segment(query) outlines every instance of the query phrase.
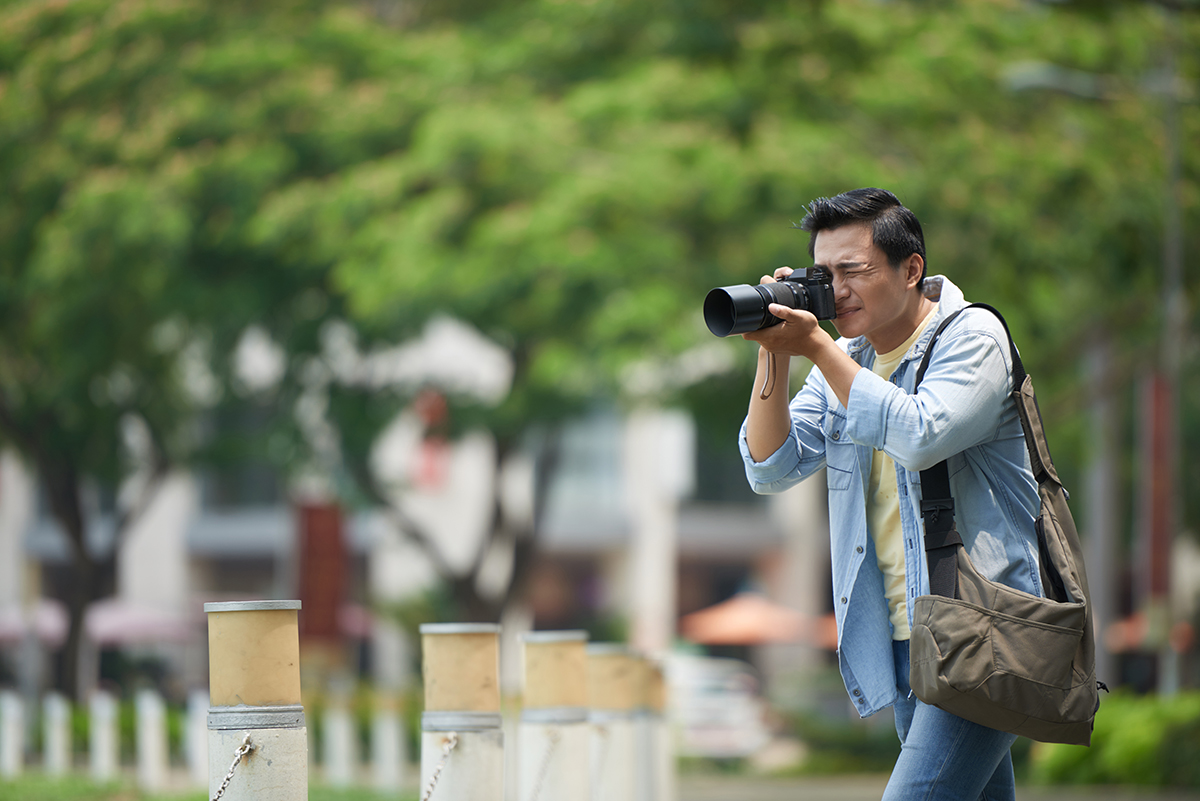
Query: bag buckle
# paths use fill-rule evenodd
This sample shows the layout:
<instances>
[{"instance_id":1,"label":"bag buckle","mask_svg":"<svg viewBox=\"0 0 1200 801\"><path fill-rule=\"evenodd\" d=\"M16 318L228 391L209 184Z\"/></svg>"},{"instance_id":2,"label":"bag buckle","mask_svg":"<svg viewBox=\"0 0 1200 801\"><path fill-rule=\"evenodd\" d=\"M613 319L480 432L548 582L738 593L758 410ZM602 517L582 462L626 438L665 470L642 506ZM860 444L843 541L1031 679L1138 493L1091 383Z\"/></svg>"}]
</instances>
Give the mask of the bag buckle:
<instances>
[{"instance_id":1,"label":"bag buckle","mask_svg":"<svg viewBox=\"0 0 1200 801\"><path fill-rule=\"evenodd\" d=\"M931 523L935 524L938 522L941 512L946 511L953 515L955 510L955 506L953 498L941 499L922 500L920 505L922 517Z\"/></svg>"}]
</instances>

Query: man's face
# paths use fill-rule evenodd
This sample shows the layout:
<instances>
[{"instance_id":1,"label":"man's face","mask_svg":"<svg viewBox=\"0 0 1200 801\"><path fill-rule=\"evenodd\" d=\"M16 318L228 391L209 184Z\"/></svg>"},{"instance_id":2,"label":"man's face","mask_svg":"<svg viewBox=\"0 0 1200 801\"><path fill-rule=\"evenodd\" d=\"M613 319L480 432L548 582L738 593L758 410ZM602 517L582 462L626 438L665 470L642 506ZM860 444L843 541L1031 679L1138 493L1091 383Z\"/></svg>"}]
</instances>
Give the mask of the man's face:
<instances>
[{"instance_id":1,"label":"man's face","mask_svg":"<svg viewBox=\"0 0 1200 801\"><path fill-rule=\"evenodd\" d=\"M893 268L882 250L874 244L871 228L868 224L853 224L817 233L814 245L814 264L832 272L837 316L833 322L839 334L849 338L865 336L878 353L886 353L902 344L911 334L917 322L912 317L915 283L910 270Z\"/></svg>"}]
</instances>

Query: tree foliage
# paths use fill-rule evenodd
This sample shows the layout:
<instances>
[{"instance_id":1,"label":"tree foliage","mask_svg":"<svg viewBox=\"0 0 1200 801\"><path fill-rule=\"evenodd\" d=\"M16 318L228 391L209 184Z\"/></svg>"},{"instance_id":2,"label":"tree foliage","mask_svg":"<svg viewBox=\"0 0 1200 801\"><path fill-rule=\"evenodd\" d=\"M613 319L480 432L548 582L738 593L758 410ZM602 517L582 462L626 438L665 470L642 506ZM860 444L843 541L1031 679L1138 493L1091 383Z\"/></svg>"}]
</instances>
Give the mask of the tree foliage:
<instances>
[{"instance_id":1,"label":"tree foliage","mask_svg":"<svg viewBox=\"0 0 1200 801\"><path fill-rule=\"evenodd\" d=\"M71 537L83 536L79 481L86 475L114 483L129 470L120 442L121 420L143 420L160 466L197 453L196 407L248 402L227 358L249 324L261 325L287 354L282 382L253 403L274 405L288 444L271 451L281 465L295 464L303 444L290 414L324 354L321 333L333 318L350 322L364 349L402 341L442 312L467 320L513 354L513 391L495 408L452 397L458 426L486 425L506 454L599 399L703 400L706 434L732 442L747 386L752 353L742 342L714 342L699 320L700 301L711 286L751 282L782 264L804 264L807 237L792 228L812 198L867 184L891 187L926 224L930 268L1005 310L1058 429L1073 434L1055 454L1076 475L1087 436L1079 368L1082 348L1102 331L1118 342L1112 378L1122 388L1154 357L1161 332L1161 272L1166 174L1162 87L1179 93L1185 253L1198 251L1196 156L1200 25L1194 12L1137 3L1041 5L1004 0L955 3L665 2L538 0L366 3L296 0L263 3L24 0L0 5L0 418L5 436L35 462ZM365 480L371 442L414 389L330 386L326 413L335 425L346 475ZM1196 435L1195 369L1185 369L1185 434ZM1175 53L1176 84L1161 81L1165 53ZM1184 362L1196 365L1194 326L1189 323ZM1184 291L1194 298L1197 278L1189 270Z\"/></svg>"}]
</instances>

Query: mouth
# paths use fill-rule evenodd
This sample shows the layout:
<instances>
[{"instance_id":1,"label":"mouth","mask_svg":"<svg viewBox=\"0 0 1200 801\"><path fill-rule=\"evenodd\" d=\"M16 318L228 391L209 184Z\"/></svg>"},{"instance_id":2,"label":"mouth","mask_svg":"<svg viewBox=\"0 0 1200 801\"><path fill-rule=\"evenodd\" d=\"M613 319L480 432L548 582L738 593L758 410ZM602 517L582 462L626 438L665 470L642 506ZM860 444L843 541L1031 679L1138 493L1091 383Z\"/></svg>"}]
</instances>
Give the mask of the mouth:
<instances>
[{"instance_id":1,"label":"mouth","mask_svg":"<svg viewBox=\"0 0 1200 801\"><path fill-rule=\"evenodd\" d=\"M842 318L850 316L858 312L860 308L854 307L848 308L839 308L835 310L838 318Z\"/></svg>"}]
</instances>

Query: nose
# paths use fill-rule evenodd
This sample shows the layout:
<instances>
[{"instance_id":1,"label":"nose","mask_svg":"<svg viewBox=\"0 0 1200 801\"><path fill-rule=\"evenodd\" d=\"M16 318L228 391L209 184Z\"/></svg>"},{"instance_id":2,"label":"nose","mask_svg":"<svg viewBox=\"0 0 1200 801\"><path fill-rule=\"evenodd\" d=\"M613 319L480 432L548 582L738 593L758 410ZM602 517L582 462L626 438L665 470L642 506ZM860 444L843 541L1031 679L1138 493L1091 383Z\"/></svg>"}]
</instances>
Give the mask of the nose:
<instances>
[{"instance_id":1,"label":"nose","mask_svg":"<svg viewBox=\"0 0 1200 801\"><path fill-rule=\"evenodd\" d=\"M835 301L841 301L850 297L850 291L847 282L843 276L839 272L834 272L832 278L832 284L834 292Z\"/></svg>"}]
</instances>

